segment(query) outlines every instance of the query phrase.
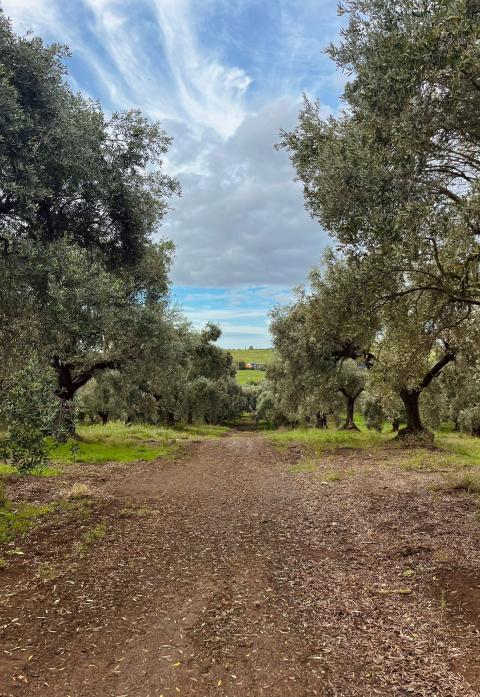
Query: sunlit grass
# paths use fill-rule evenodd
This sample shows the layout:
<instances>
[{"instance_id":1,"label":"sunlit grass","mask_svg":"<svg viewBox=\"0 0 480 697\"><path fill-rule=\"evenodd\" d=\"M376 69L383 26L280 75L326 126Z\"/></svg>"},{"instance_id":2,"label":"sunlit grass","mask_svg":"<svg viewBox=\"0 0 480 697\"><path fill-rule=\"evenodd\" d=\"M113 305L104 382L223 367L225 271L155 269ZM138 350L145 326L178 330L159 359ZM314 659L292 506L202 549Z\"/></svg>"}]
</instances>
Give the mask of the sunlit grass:
<instances>
[{"instance_id":1,"label":"sunlit grass","mask_svg":"<svg viewBox=\"0 0 480 697\"><path fill-rule=\"evenodd\" d=\"M476 438L462 433L442 433L436 433L435 440L435 444L437 447L452 453L460 461L467 465L480 465L480 438Z\"/></svg>"},{"instance_id":2,"label":"sunlit grass","mask_svg":"<svg viewBox=\"0 0 480 697\"><path fill-rule=\"evenodd\" d=\"M306 457L294 466L298 472L312 470L309 458L319 454L341 448L356 449L377 449L387 444L394 449L392 453L392 464L396 464L406 471L428 471L461 472L462 469L480 466L480 439L461 433L453 432L448 424L442 426L435 434L434 449L416 448L403 449L401 441L395 442L395 435L387 423L381 433L366 429L361 416L356 416L355 420L361 432L343 431L331 426L327 429L302 428L269 432L268 436L279 448L284 449L294 444L301 445Z\"/></svg>"},{"instance_id":3,"label":"sunlit grass","mask_svg":"<svg viewBox=\"0 0 480 697\"><path fill-rule=\"evenodd\" d=\"M228 352L232 355L234 362L257 363L270 363L273 359L273 349L229 349Z\"/></svg>"},{"instance_id":4,"label":"sunlit grass","mask_svg":"<svg viewBox=\"0 0 480 697\"><path fill-rule=\"evenodd\" d=\"M236 380L239 385L257 384L263 380L264 380L266 375L265 371L257 370L253 370L241 370L237 371L236 376Z\"/></svg>"},{"instance_id":5,"label":"sunlit grass","mask_svg":"<svg viewBox=\"0 0 480 697\"><path fill-rule=\"evenodd\" d=\"M455 455L439 450L416 449L412 450L410 449L405 451L405 456L400 459L399 464L400 468L406 471L453 470L464 467L465 463L462 459Z\"/></svg>"},{"instance_id":6,"label":"sunlit grass","mask_svg":"<svg viewBox=\"0 0 480 697\"><path fill-rule=\"evenodd\" d=\"M99 424L87 425L78 425L77 430L77 438L71 439L65 443L53 445L49 454L50 465L44 469L34 470L29 474L34 476L49 477L58 476L64 473L63 466L76 462L91 464L100 464L108 462L130 463L139 460L151 461L160 458L171 458L177 455L183 443L196 439L206 439L217 438L228 432L229 428L225 426L210 426L201 424L179 425L174 428L168 428L144 424L127 425L122 422L113 421L104 426ZM18 474L16 468L5 462L0 462L0 476Z\"/></svg>"},{"instance_id":7,"label":"sunlit grass","mask_svg":"<svg viewBox=\"0 0 480 697\"><path fill-rule=\"evenodd\" d=\"M466 492L476 496L480 496L480 473L470 470L450 476L449 481L452 489L468 491Z\"/></svg>"},{"instance_id":8,"label":"sunlit grass","mask_svg":"<svg viewBox=\"0 0 480 697\"><path fill-rule=\"evenodd\" d=\"M279 447L285 448L294 443L298 443L304 447L307 452L314 453L318 453L339 448L365 449L378 447L384 444L392 438L392 434L387 432L379 433L373 431L363 430L359 432L339 430L333 427L326 429L303 428L288 430L277 431L268 433L268 437L272 439Z\"/></svg>"},{"instance_id":9,"label":"sunlit grass","mask_svg":"<svg viewBox=\"0 0 480 697\"><path fill-rule=\"evenodd\" d=\"M42 469L36 469L32 470L29 474L33 476L42 477L55 477L63 475L63 468L56 466L48 466ZM5 475L13 475L18 474L18 470L13 466L6 463L0 463L0 476Z\"/></svg>"},{"instance_id":10,"label":"sunlit grass","mask_svg":"<svg viewBox=\"0 0 480 697\"><path fill-rule=\"evenodd\" d=\"M55 463L62 463L83 462L91 464L98 464L109 462L129 463L139 460L151 461L160 458L171 458L177 454L182 443L196 437L206 438L219 437L229 429L225 427L197 425L187 425L174 428L167 428L143 424L126 425L122 422L113 421L105 425L82 425L77 428L78 439L73 439L64 444L60 444L53 448L50 454L51 461Z\"/></svg>"}]
</instances>

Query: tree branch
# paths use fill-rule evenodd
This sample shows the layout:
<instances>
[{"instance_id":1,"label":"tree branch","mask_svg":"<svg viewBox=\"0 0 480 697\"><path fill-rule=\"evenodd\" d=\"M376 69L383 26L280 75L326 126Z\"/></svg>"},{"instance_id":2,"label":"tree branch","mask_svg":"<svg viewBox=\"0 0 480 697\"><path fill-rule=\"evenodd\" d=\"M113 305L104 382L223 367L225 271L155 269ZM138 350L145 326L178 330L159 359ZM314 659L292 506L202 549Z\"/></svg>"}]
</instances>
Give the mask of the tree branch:
<instances>
[{"instance_id":1,"label":"tree branch","mask_svg":"<svg viewBox=\"0 0 480 697\"><path fill-rule=\"evenodd\" d=\"M444 367L449 363L455 360L455 353L449 349L436 364L427 372L422 380L419 385L419 390L421 391L428 387L434 378L438 376L441 372Z\"/></svg>"},{"instance_id":2,"label":"tree branch","mask_svg":"<svg viewBox=\"0 0 480 697\"><path fill-rule=\"evenodd\" d=\"M74 392L84 385L93 377L96 372L107 369L115 369L120 367L120 361L111 359L112 360L103 360L95 363L82 371L72 379L72 387Z\"/></svg>"}]
</instances>

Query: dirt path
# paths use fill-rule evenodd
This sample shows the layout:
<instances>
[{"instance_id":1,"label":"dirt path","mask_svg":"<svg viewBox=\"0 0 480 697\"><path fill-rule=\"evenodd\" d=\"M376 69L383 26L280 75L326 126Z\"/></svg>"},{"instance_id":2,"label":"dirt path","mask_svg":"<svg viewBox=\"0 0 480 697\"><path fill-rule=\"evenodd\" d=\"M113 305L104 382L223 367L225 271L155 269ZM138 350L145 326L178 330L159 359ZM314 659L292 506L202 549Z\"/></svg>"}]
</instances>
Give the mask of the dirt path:
<instances>
[{"instance_id":1,"label":"dirt path","mask_svg":"<svg viewBox=\"0 0 480 697\"><path fill-rule=\"evenodd\" d=\"M289 470L299 452L278 453L260 434L240 433L194 445L186 460L82 469L70 476L88 481L95 495L93 504L58 523L58 529L40 528L31 536L29 551L2 575L0 695L56 697L257 696L383 697L420 695L473 697L480 694L479 618L480 598L480 525L472 499L442 487L438 474L409 472L388 465L385 454L338 452L323 459L314 473L294 474ZM29 497L36 501L53 485L47 480L32 483ZM87 544L81 541L92 528L101 532Z\"/></svg>"}]
</instances>

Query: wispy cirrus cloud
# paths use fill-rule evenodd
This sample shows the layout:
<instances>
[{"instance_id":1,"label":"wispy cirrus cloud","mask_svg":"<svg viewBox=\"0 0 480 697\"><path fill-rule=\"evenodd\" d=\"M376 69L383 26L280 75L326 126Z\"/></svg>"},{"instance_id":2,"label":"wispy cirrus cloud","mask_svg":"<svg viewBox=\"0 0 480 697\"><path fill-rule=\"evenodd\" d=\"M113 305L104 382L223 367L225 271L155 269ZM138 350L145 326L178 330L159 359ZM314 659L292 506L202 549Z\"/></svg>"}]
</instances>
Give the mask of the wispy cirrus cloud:
<instances>
[{"instance_id":1,"label":"wispy cirrus cloud","mask_svg":"<svg viewBox=\"0 0 480 697\"><path fill-rule=\"evenodd\" d=\"M191 0L154 0L158 22L164 41L164 49L175 85L177 96L185 113L193 123L210 128L223 137L231 136L242 122L245 115L243 99L252 80L243 69L237 66L229 67L221 64L212 49L204 46L201 48L193 27L193 15Z\"/></svg>"},{"instance_id":2,"label":"wispy cirrus cloud","mask_svg":"<svg viewBox=\"0 0 480 697\"><path fill-rule=\"evenodd\" d=\"M153 119L159 119L175 139L165 165L182 180L183 197L173 205L177 209L168 215L161 234L172 238L177 247L174 283L190 287L190 295L199 297L184 304L196 322L208 315L219 318L218 309L229 310L220 319L228 335L226 341L238 341L237 329L258 337L261 332L263 346L268 342L266 314L279 297L288 299L288 288L302 283L311 265L318 262L329 237L304 211L301 188L293 180L294 174L286 153L273 150L281 129L294 127L303 92L320 98L325 114L335 112L344 78L321 51L337 34L341 23L333 0L93 0L0 0L0 5L21 34L30 29L48 42L68 43L73 53L67 64L73 86L101 102L106 111L137 107ZM245 316L237 311L247 300L254 303L255 315ZM221 290L222 298L200 299L204 288Z\"/></svg>"}]
</instances>

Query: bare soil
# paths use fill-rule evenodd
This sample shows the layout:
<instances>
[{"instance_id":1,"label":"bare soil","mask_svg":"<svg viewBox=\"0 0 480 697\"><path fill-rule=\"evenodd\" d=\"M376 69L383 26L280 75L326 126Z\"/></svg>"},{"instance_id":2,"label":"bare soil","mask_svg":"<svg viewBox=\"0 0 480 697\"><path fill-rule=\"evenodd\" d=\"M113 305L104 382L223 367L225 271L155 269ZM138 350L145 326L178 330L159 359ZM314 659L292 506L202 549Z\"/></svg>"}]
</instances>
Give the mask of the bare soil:
<instances>
[{"instance_id":1,"label":"bare soil","mask_svg":"<svg viewBox=\"0 0 480 697\"><path fill-rule=\"evenodd\" d=\"M192 445L187 456L178 461L74 467L64 478L9 480L10 497L39 502L58 499L74 482L86 482L94 493L89 503L71 505L35 528L19 545L25 556L10 556L10 567L0 572L0 695L31 697L143 697L189 695L225 697L250 696L388 697L395 696L473 697L480 694L480 525L475 501L466 494L449 490L441 473L404 471L390 451L338 451L322 457L315 472L293 474L290 469L302 454L297 446L281 454L260 434L244 432Z\"/></svg>"}]
</instances>

